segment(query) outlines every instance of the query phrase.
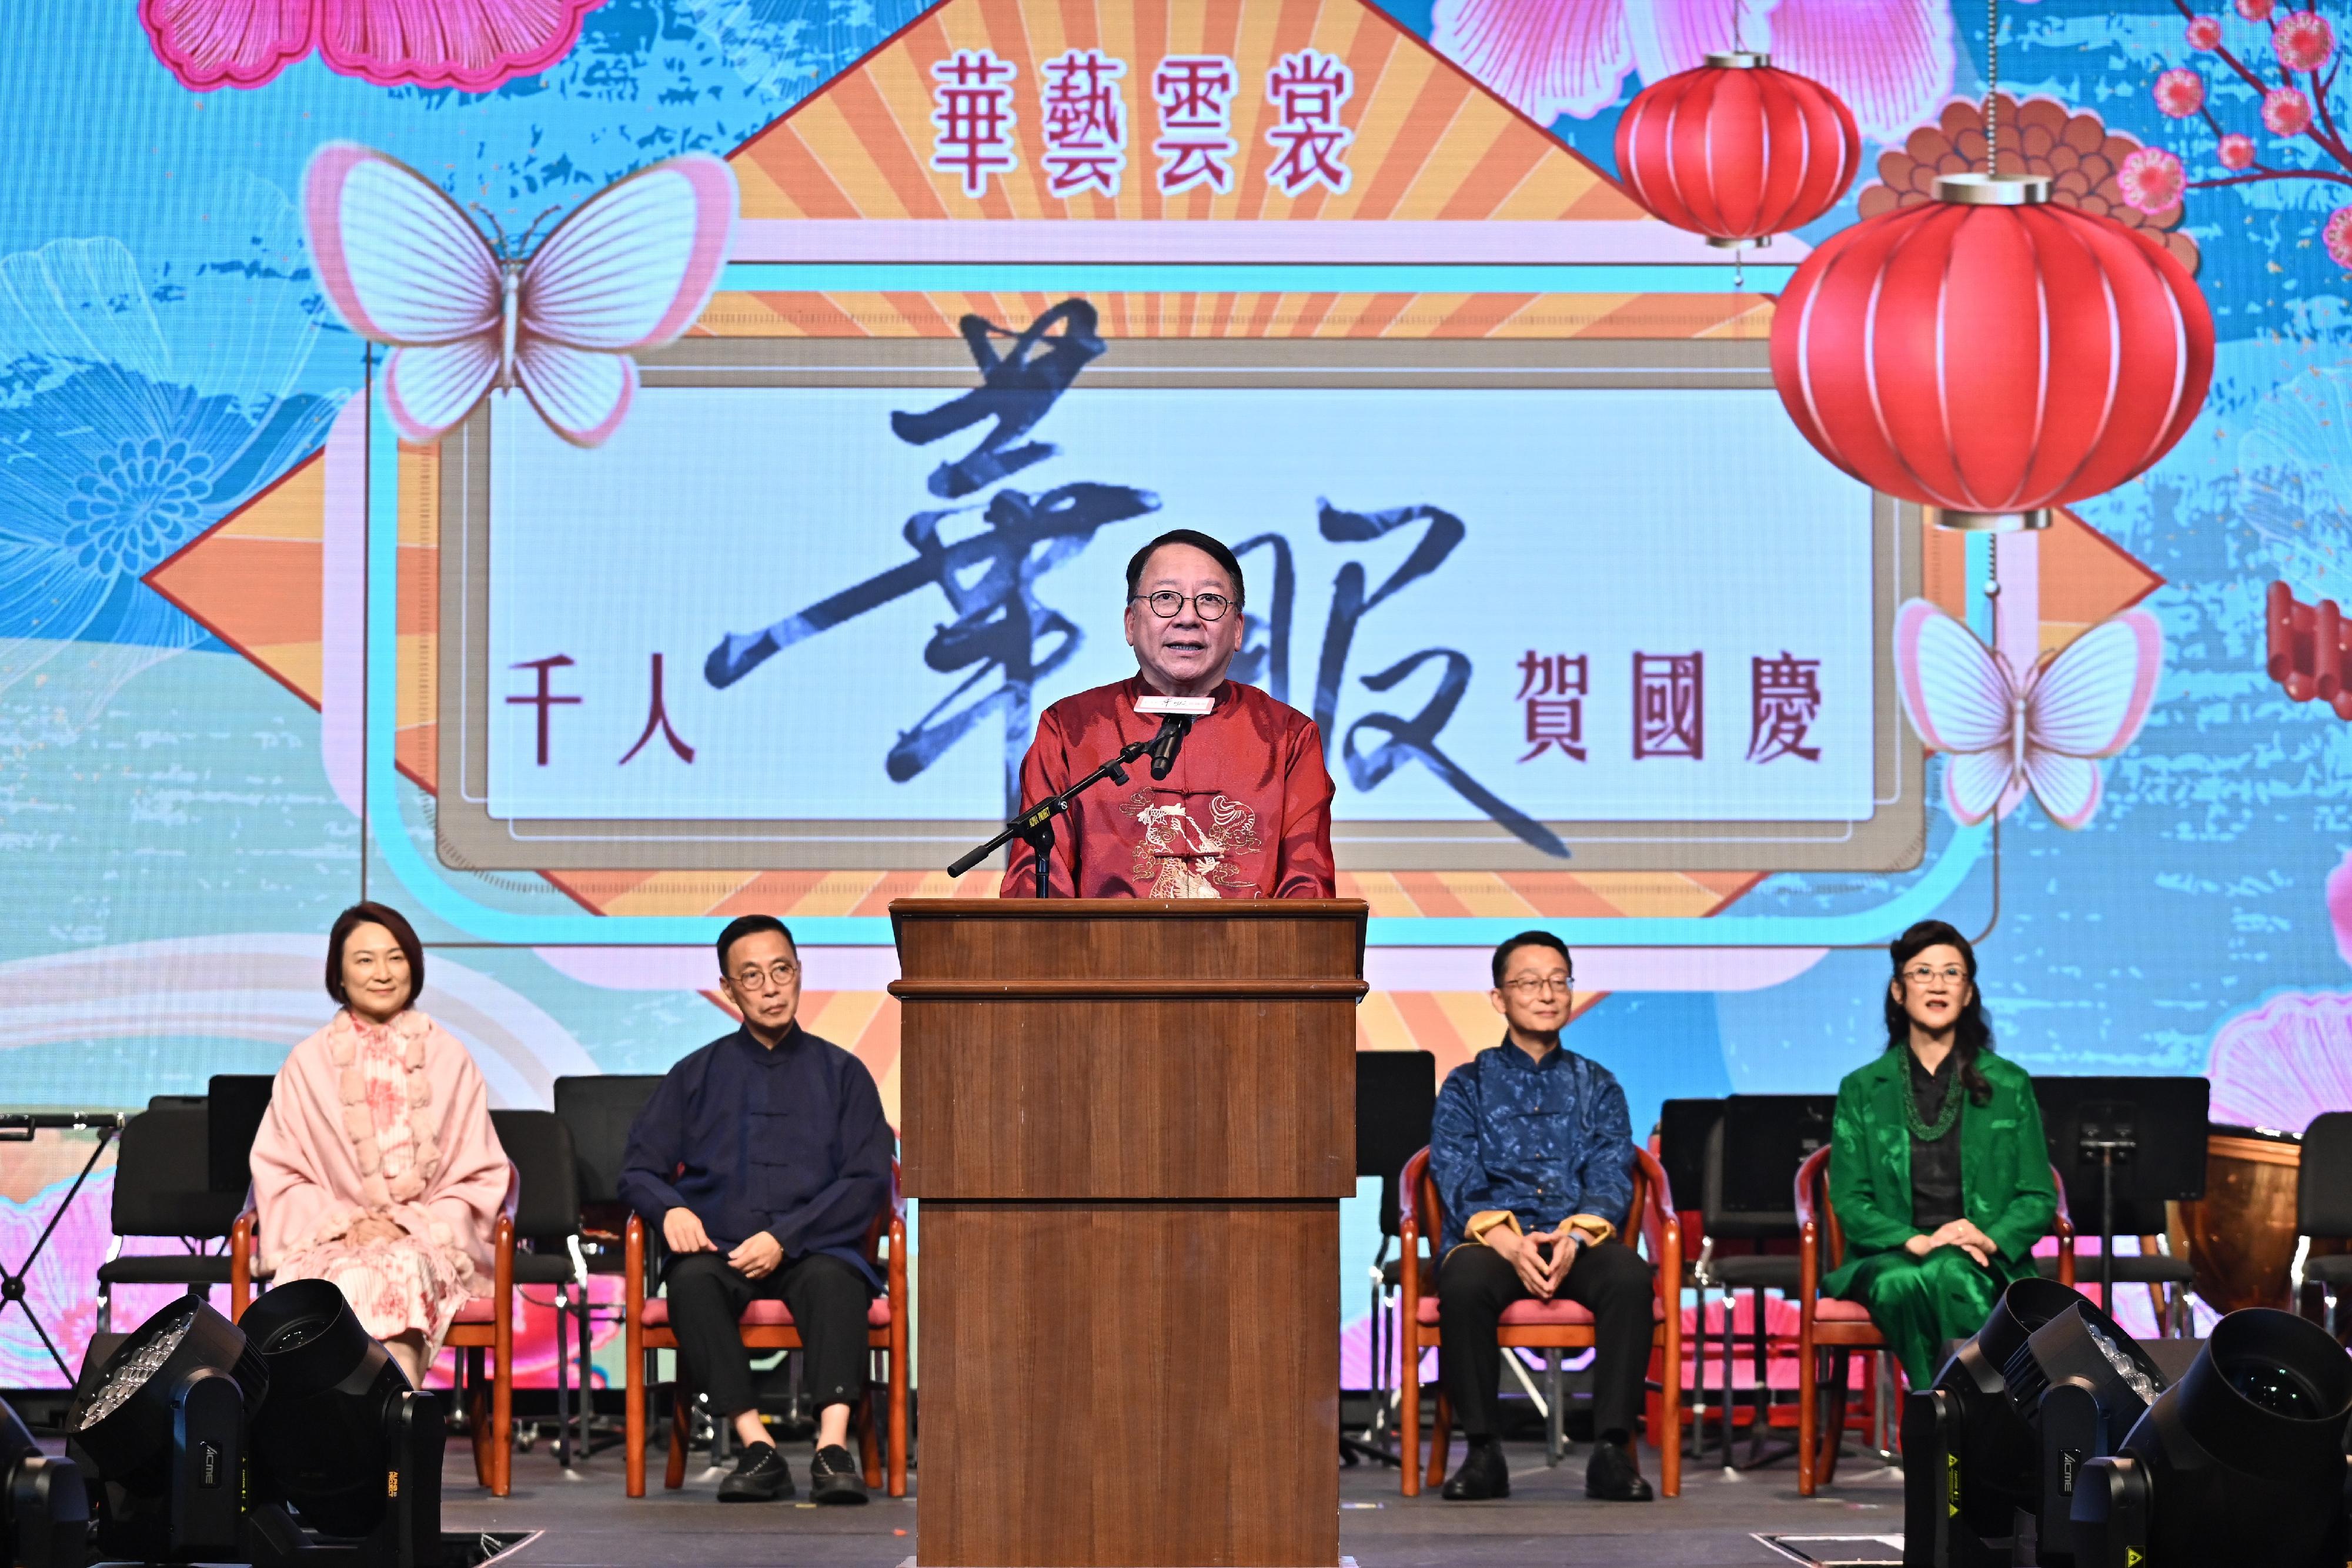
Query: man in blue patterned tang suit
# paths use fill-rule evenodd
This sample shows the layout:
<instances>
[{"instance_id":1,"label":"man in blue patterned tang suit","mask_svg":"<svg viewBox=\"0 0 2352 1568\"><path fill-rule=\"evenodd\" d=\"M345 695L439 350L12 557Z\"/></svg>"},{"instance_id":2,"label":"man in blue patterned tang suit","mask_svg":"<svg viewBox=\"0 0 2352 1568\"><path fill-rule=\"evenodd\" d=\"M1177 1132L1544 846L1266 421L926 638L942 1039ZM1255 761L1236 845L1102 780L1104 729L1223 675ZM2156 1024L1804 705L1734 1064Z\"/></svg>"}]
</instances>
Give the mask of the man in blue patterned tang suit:
<instances>
[{"instance_id":1,"label":"man in blue patterned tang suit","mask_svg":"<svg viewBox=\"0 0 2352 1568\"><path fill-rule=\"evenodd\" d=\"M1441 1381L1469 1445L1467 1457L1442 1492L1448 1500L1507 1497L1510 1480L1497 1436L1501 1313L1517 1301L1566 1300L1585 1306L1594 1318L1593 1408L1596 1442L1587 1472L1587 1495L1617 1501L1652 1499L1633 1449L1653 1335L1653 1270L1620 1235L1629 1221L1633 1153L1625 1092L1611 1072L1559 1043L1572 1004L1572 960L1568 947L1549 932L1528 931L1507 940L1492 956L1493 1005L1507 1021L1505 1039L1449 1073L1436 1102L1429 1162L1445 1211L1438 1274Z\"/></svg>"}]
</instances>

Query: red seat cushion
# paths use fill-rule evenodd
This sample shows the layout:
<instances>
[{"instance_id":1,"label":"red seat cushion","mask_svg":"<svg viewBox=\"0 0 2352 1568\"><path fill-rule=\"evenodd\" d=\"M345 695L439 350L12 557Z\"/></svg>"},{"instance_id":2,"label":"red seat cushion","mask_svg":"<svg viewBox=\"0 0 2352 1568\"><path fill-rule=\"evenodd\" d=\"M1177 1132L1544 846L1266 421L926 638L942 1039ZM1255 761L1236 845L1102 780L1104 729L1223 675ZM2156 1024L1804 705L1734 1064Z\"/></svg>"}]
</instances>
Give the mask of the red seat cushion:
<instances>
[{"instance_id":1,"label":"red seat cushion","mask_svg":"<svg viewBox=\"0 0 2352 1568\"><path fill-rule=\"evenodd\" d=\"M1818 1299L1815 1312L1815 1321L1825 1322L1865 1322L1870 1321L1868 1311L1864 1304L1835 1298L1822 1297Z\"/></svg>"},{"instance_id":2,"label":"red seat cushion","mask_svg":"<svg viewBox=\"0 0 2352 1568\"><path fill-rule=\"evenodd\" d=\"M791 1327L793 1320L787 1307L779 1300L762 1299L752 1301L739 1320L746 1327ZM652 1298L644 1302L643 1322L646 1327L667 1327L670 1322L669 1302L666 1298ZM870 1329L887 1328L891 1321L890 1302L887 1296L874 1298L868 1308L867 1324Z\"/></svg>"},{"instance_id":3,"label":"red seat cushion","mask_svg":"<svg viewBox=\"0 0 2352 1568\"><path fill-rule=\"evenodd\" d=\"M452 1321L457 1324L490 1324L496 1322L495 1299L488 1296L477 1296L469 1299L457 1312Z\"/></svg>"},{"instance_id":4,"label":"red seat cushion","mask_svg":"<svg viewBox=\"0 0 2352 1568\"><path fill-rule=\"evenodd\" d=\"M1506 1308L1499 1322L1506 1328L1534 1327L1590 1327L1595 1322L1591 1311L1580 1304L1563 1300L1544 1302L1528 1300L1516 1302ZM1433 1327L1439 1322L1439 1301L1435 1296L1422 1296L1418 1302L1417 1322ZM1653 1318L1654 1322L1663 1316L1654 1295Z\"/></svg>"}]
</instances>

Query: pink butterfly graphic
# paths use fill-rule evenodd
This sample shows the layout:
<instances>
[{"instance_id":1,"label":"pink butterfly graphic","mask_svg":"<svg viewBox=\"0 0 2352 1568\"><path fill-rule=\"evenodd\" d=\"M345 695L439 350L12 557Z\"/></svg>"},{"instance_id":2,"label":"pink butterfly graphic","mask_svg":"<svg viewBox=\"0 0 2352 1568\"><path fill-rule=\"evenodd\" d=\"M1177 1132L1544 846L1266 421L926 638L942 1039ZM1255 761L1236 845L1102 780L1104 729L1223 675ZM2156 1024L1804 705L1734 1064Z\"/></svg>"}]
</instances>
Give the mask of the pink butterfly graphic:
<instances>
[{"instance_id":1,"label":"pink butterfly graphic","mask_svg":"<svg viewBox=\"0 0 2352 1568\"><path fill-rule=\"evenodd\" d=\"M316 48L331 70L384 86L411 84L479 92L551 66L570 51L579 37L584 15L604 0L142 0L138 14L157 56L184 85L194 90L259 88Z\"/></svg>"},{"instance_id":2,"label":"pink butterfly graphic","mask_svg":"<svg viewBox=\"0 0 2352 1568\"><path fill-rule=\"evenodd\" d=\"M666 160L622 179L574 210L527 256L530 235L493 247L453 200L404 163L361 145L327 143L310 164L304 204L321 285L343 318L362 336L395 348L385 373L386 400L404 439L427 444L459 423L489 391L520 388L548 424L573 444L593 447L610 436L626 413L638 380L631 352L661 346L681 335L707 305L727 256L739 198L734 176L723 161L700 153Z\"/></svg>"},{"instance_id":3,"label":"pink butterfly graphic","mask_svg":"<svg viewBox=\"0 0 2352 1568\"><path fill-rule=\"evenodd\" d=\"M1895 657L1900 694L1911 724L1930 747L1947 753L1946 793L1950 810L1964 825L2009 815L2030 789L2053 821L2077 830L2095 813L2104 785L2096 758L2117 755L2137 737L2153 700L2162 664L2162 631L2152 614L2134 609L2095 626L2054 654L2043 656L2021 679L2004 656L1990 649L1968 627L1931 603L1913 599L1900 607L1895 630Z\"/></svg>"}]
</instances>

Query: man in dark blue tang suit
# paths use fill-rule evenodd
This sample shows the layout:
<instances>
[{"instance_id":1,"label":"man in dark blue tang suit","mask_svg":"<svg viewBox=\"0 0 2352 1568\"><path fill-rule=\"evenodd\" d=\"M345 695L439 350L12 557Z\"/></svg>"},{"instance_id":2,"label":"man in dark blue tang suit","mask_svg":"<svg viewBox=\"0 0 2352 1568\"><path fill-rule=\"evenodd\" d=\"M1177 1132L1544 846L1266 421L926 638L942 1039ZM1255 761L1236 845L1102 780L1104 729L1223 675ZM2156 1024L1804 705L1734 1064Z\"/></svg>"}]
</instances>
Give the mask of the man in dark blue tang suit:
<instances>
[{"instance_id":1,"label":"man in dark blue tang suit","mask_svg":"<svg viewBox=\"0 0 2352 1568\"><path fill-rule=\"evenodd\" d=\"M890 1194L893 1140L871 1071L849 1052L801 1029L794 1020L803 981L795 944L779 920L757 914L731 921L717 941L722 989L742 1015L742 1026L688 1056L670 1070L633 1125L618 1192L667 1242L668 1304L688 1379L707 1395L714 1416L731 1421L745 1448L739 1468L720 1484L720 1501L762 1500L792 1495L792 1475L761 1421L738 1322L754 1299L782 1299L804 1343L804 1383L820 1408L811 1491L818 1503L864 1503L864 1479L846 1445L850 1411L866 1388L867 1308L883 1287L863 1249L866 1231Z\"/></svg>"}]
</instances>

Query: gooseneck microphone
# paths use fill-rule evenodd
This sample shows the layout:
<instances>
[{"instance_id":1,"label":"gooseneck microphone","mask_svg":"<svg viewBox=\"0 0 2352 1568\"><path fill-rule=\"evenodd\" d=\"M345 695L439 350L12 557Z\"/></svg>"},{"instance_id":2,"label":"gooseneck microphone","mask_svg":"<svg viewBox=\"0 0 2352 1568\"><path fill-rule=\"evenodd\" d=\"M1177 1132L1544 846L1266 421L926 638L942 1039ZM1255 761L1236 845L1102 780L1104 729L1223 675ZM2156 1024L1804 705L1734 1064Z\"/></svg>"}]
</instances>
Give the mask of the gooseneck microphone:
<instances>
[{"instance_id":1,"label":"gooseneck microphone","mask_svg":"<svg viewBox=\"0 0 2352 1568\"><path fill-rule=\"evenodd\" d=\"M1171 714L1165 716L1160 730L1149 747L1150 775L1155 781L1164 780L1172 769L1184 737L1194 721L1192 716Z\"/></svg>"}]
</instances>

